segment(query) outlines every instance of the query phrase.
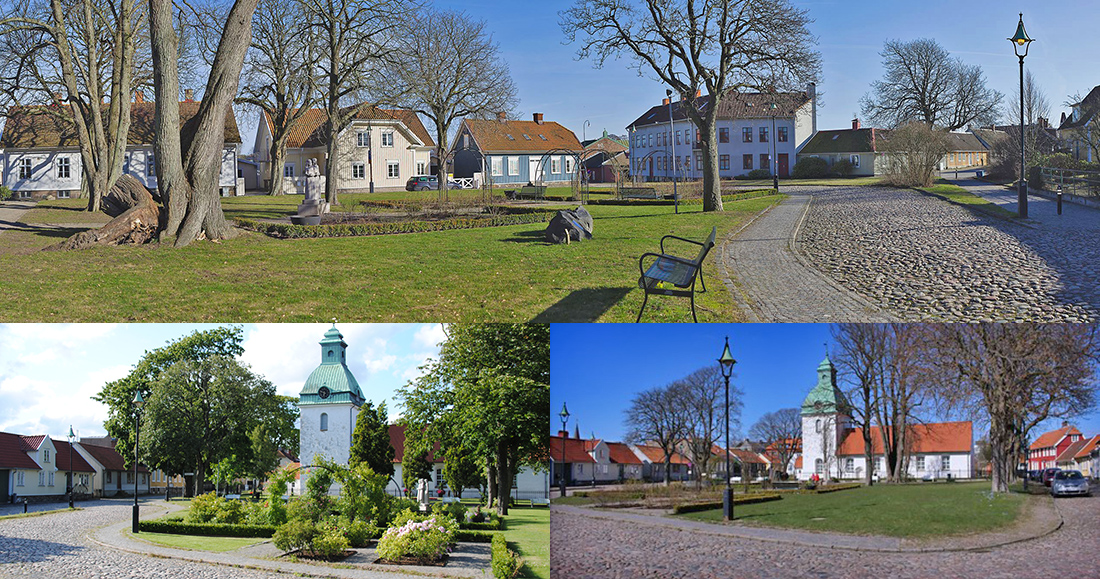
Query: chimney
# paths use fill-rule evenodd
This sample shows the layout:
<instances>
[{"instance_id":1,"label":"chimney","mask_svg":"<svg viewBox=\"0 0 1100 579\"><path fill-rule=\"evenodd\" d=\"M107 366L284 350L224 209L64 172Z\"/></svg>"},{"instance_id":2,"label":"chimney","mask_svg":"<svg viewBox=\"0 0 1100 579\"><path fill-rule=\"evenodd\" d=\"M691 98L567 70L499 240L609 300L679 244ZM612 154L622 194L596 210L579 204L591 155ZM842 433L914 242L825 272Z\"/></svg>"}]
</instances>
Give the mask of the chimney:
<instances>
[{"instance_id":1,"label":"chimney","mask_svg":"<svg viewBox=\"0 0 1100 579\"><path fill-rule=\"evenodd\" d=\"M185 89L184 94L185 95L184 102L194 102L194 93L193 89Z\"/></svg>"},{"instance_id":2,"label":"chimney","mask_svg":"<svg viewBox=\"0 0 1100 579\"><path fill-rule=\"evenodd\" d=\"M806 86L806 97L810 100L811 112L811 136L816 135L818 131L817 122L817 113L816 84L811 82Z\"/></svg>"},{"instance_id":3,"label":"chimney","mask_svg":"<svg viewBox=\"0 0 1100 579\"><path fill-rule=\"evenodd\" d=\"M558 436L562 438L569 438L569 434L567 430L561 430L558 432Z\"/></svg>"},{"instance_id":4,"label":"chimney","mask_svg":"<svg viewBox=\"0 0 1100 579\"><path fill-rule=\"evenodd\" d=\"M1062 428L1065 428L1069 426L1069 422L1064 420L1062 423Z\"/></svg>"},{"instance_id":5,"label":"chimney","mask_svg":"<svg viewBox=\"0 0 1100 579\"><path fill-rule=\"evenodd\" d=\"M670 100L669 98L665 98L662 102L662 106L667 106L670 104Z\"/></svg>"},{"instance_id":6,"label":"chimney","mask_svg":"<svg viewBox=\"0 0 1100 579\"><path fill-rule=\"evenodd\" d=\"M852 120L852 130L860 130L861 128L861 124L860 120L857 118Z\"/></svg>"},{"instance_id":7,"label":"chimney","mask_svg":"<svg viewBox=\"0 0 1100 579\"><path fill-rule=\"evenodd\" d=\"M1067 116L1065 112L1062 112L1061 115L1061 123L1059 124L1064 124L1066 121Z\"/></svg>"},{"instance_id":8,"label":"chimney","mask_svg":"<svg viewBox=\"0 0 1100 579\"><path fill-rule=\"evenodd\" d=\"M540 125L543 124L543 114L541 113L534 113L533 116L533 121Z\"/></svg>"},{"instance_id":9,"label":"chimney","mask_svg":"<svg viewBox=\"0 0 1100 579\"><path fill-rule=\"evenodd\" d=\"M145 102L144 95L143 91L139 90L134 93L134 103L141 104Z\"/></svg>"},{"instance_id":10,"label":"chimney","mask_svg":"<svg viewBox=\"0 0 1100 579\"><path fill-rule=\"evenodd\" d=\"M502 111L497 113L497 120L501 122L505 122L507 119L507 113Z\"/></svg>"}]
</instances>

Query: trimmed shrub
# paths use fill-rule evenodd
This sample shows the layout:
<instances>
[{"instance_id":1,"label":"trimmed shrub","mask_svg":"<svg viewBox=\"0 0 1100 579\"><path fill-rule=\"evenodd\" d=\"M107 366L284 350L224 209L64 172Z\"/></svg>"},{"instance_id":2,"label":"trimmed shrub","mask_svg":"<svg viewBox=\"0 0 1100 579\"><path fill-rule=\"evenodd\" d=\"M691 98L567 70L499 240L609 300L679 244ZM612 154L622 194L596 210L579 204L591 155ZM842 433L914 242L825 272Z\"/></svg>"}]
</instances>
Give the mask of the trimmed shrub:
<instances>
[{"instance_id":1,"label":"trimmed shrub","mask_svg":"<svg viewBox=\"0 0 1100 579\"><path fill-rule=\"evenodd\" d=\"M553 214L552 212L536 212L478 218L458 218L435 221L408 221L388 223L344 224L316 225L314 226L264 222L248 219L235 219L239 227L259 232L274 237L286 239L320 238L366 236L455 230L505 226L547 222Z\"/></svg>"},{"instance_id":2,"label":"trimmed shrub","mask_svg":"<svg viewBox=\"0 0 1100 579\"><path fill-rule=\"evenodd\" d=\"M140 521L139 530L148 532L172 534L203 536L238 537L252 537L269 538L276 534L276 527L267 525L222 524L212 523L196 523L159 520L155 521Z\"/></svg>"},{"instance_id":3,"label":"trimmed shrub","mask_svg":"<svg viewBox=\"0 0 1100 579\"><path fill-rule=\"evenodd\" d=\"M293 519L280 527L273 535L273 542L277 548L285 552L306 548L310 546L315 538L320 535L320 530L311 521L300 519Z\"/></svg>"},{"instance_id":4,"label":"trimmed shrub","mask_svg":"<svg viewBox=\"0 0 1100 579\"><path fill-rule=\"evenodd\" d=\"M10 199L14 197L14 192L8 187L0 184L0 201L5 201Z\"/></svg>"},{"instance_id":5,"label":"trimmed shrub","mask_svg":"<svg viewBox=\"0 0 1100 579\"><path fill-rule=\"evenodd\" d=\"M745 176L746 178L752 180L769 179L773 176L770 171L765 169L755 169L748 172Z\"/></svg>"},{"instance_id":6,"label":"trimmed shrub","mask_svg":"<svg viewBox=\"0 0 1100 579\"><path fill-rule=\"evenodd\" d=\"M849 159L840 159L833 164L831 168L833 173L841 177L847 177L854 171L854 167Z\"/></svg>"},{"instance_id":7,"label":"trimmed shrub","mask_svg":"<svg viewBox=\"0 0 1100 579\"><path fill-rule=\"evenodd\" d=\"M312 540L312 551L317 554L327 557L334 557L343 553L349 546L349 540L337 529L331 529L316 537Z\"/></svg>"},{"instance_id":8,"label":"trimmed shrub","mask_svg":"<svg viewBox=\"0 0 1100 579\"><path fill-rule=\"evenodd\" d=\"M507 548L507 543L503 535L495 535L491 542L491 566L493 575L495 579L511 579L517 575L522 563L515 553Z\"/></svg>"},{"instance_id":9,"label":"trimmed shrub","mask_svg":"<svg viewBox=\"0 0 1100 579\"><path fill-rule=\"evenodd\" d=\"M844 484L833 484L815 490L817 494L826 494L839 491L853 489L862 487L862 483L848 483Z\"/></svg>"},{"instance_id":10,"label":"trimmed shrub","mask_svg":"<svg viewBox=\"0 0 1100 579\"><path fill-rule=\"evenodd\" d=\"M797 161L791 172L793 178L800 179L813 179L825 177L828 173L829 168L827 162L823 159L812 157L803 157Z\"/></svg>"},{"instance_id":11,"label":"trimmed shrub","mask_svg":"<svg viewBox=\"0 0 1100 579\"><path fill-rule=\"evenodd\" d=\"M434 515L422 520L411 519L398 526L393 526L386 530L378 541L376 551L380 557L391 560L410 558L427 561L436 561L445 555L457 529L457 523L448 517L441 515Z\"/></svg>"},{"instance_id":12,"label":"trimmed shrub","mask_svg":"<svg viewBox=\"0 0 1100 579\"><path fill-rule=\"evenodd\" d=\"M470 530L463 530L459 529L454 536L454 541L458 542L487 543L491 542L492 538L500 534L500 533L490 531Z\"/></svg>"},{"instance_id":13,"label":"trimmed shrub","mask_svg":"<svg viewBox=\"0 0 1100 579\"><path fill-rule=\"evenodd\" d=\"M723 501L708 501L706 502L701 502L677 505L673 506L673 514L679 514L718 509L723 507ZM756 494L734 498L734 505L752 504L756 503L773 501L782 499L781 494L775 493L759 493Z\"/></svg>"}]
</instances>

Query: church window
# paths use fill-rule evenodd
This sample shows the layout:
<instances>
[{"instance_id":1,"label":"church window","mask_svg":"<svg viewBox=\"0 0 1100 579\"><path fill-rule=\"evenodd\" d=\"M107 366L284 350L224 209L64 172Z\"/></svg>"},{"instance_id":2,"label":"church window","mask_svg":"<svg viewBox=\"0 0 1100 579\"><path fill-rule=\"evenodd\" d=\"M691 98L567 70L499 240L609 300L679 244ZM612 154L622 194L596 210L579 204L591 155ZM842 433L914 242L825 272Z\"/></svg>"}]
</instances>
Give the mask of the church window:
<instances>
[{"instance_id":1,"label":"church window","mask_svg":"<svg viewBox=\"0 0 1100 579\"><path fill-rule=\"evenodd\" d=\"M819 458L815 460L815 473L819 475L824 474L823 460Z\"/></svg>"},{"instance_id":2,"label":"church window","mask_svg":"<svg viewBox=\"0 0 1100 579\"><path fill-rule=\"evenodd\" d=\"M848 473L854 473L854 458L845 458L845 471Z\"/></svg>"},{"instance_id":3,"label":"church window","mask_svg":"<svg viewBox=\"0 0 1100 579\"><path fill-rule=\"evenodd\" d=\"M820 419L819 419L815 421L815 432L819 433L822 432L822 424Z\"/></svg>"},{"instance_id":4,"label":"church window","mask_svg":"<svg viewBox=\"0 0 1100 579\"><path fill-rule=\"evenodd\" d=\"M329 358L332 358L334 354L333 350L329 350L327 355L328 355Z\"/></svg>"},{"instance_id":5,"label":"church window","mask_svg":"<svg viewBox=\"0 0 1100 579\"><path fill-rule=\"evenodd\" d=\"M327 413L322 413L320 417L320 431L328 431L328 417Z\"/></svg>"}]
</instances>

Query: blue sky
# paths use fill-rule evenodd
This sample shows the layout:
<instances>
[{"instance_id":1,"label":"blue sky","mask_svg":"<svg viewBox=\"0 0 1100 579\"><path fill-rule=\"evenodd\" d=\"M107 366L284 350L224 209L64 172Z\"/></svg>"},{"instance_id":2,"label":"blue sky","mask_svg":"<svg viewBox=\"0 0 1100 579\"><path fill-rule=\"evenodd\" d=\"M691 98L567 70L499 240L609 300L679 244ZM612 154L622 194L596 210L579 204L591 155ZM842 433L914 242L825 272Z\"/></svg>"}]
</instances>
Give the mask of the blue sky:
<instances>
[{"instance_id":1,"label":"blue sky","mask_svg":"<svg viewBox=\"0 0 1100 579\"><path fill-rule=\"evenodd\" d=\"M1094 2L1053 0L1041 3L976 0L969 2L934 0L911 2L872 0L793 1L794 6L807 9L815 21L809 28L820 40L818 47L823 57L823 79L818 88L824 92L824 107L819 110L819 129L848 127L871 83L882 77L880 50L887 39L911 40L922 37L936 38L950 53L983 68L990 86L1008 96L1018 84L1018 62L1007 39L1014 34L1019 12L1023 11L1028 32L1036 41L1026 62L1053 104L1052 119L1056 124L1070 94L1085 93L1100 82L1098 66L1082 56L1100 53L1100 37L1094 30L1100 11ZM628 124L664 97L664 87L648 76L640 77L630 61L609 62L602 71L594 69L590 61L574 61L576 46L564 46L557 13L572 4L566 0L521 1L491 0L436 0L436 6L461 10L487 21L518 86L521 113L544 112L546 119L560 122L581 137L585 120L589 138L604 131L622 134ZM256 120L249 119L245 128L245 150L251 150Z\"/></svg>"},{"instance_id":2,"label":"blue sky","mask_svg":"<svg viewBox=\"0 0 1100 579\"><path fill-rule=\"evenodd\" d=\"M725 337L729 336L732 355L737 361L731 383L744 391L740 433L744 435L758 418L766 412L800 406L806 394L816 384L816 368L825 356L825 342L833 349L830 326L821 324L720 324L708 325L674 324L607 325L599 324L554 324L551 331L551 432L557 432L562 425L558 416L564 401L571 415L568 425L570 435L579 424L581 436L620 441L625 436L624 413L635 393L657 386L663 386L703 366L714 363L721 354ZM1087 435L1100 434L1100 411L1072 422ZM1051 421L1046 426L1057 428L1061 421Z\"/></svg>"},{"instance_id":3,"label":"blue sky","mask_svg":"<svg viewBox=\"0 0 1100 579\"><path fill-rule=\"evenodd\" d=\"M217 325L165 324L10 324L0 326L0 431L31 435L41 433L63 438L71 423L79 436L105 435L102 424L108 414L105 406L90 399L105 383L125 376L145 352L199 329L213 328ZM348 363L367 399L377 403L386 400L391 421L400 414L393 396L395 390L420 374L417 369L430 357L438 356L438 345L444 338L441 326L406 324L337 324L348 343ZM320 339L331 324L268 324L244 325L244 353L240 359L272 382L280 394L296 396L309 374L320 362Z\"/></svg>"}]
</instances>

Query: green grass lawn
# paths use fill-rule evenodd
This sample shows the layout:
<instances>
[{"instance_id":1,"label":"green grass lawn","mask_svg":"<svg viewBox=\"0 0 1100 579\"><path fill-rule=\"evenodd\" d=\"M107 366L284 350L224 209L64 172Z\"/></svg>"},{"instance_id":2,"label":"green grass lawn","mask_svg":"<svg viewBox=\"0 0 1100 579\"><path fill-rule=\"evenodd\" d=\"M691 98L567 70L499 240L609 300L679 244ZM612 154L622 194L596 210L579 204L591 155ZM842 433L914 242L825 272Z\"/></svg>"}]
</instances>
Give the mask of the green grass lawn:
<instances>
[{"instance_id":1,"label":"green grass lawn","mask_svg":"<svg viewBox=\"0 0 1100 579\"><path fill-rule=\"evenodd\" d=\"M881 485L826 494L788 494L778 501L738 506L734 514L739 521L757 525L856 534L865 534L909 538L917 538L971 533L994 530L1011 524L1019 514L1025 497L1015 493L990 497L988 481L976 483ZM711 522L722 522L722 511L717 509L678 516Z\"/></svg>"},{"instance_id":2,"label":"green grass lawn","mask_svg":"<svg viewBox=\"0 0 1100 579\"><path fill-rule=\"evenodd\" d=\"M524 566L521 570L520 577L543 579L549 579L550 521L550 509L543 507L537 508L510 508L506 521L505 538L524 560Z\"/></svg>"},{"instance_id":3,"label":"green grass lawn","mask_svg":"<svg viewBox=\"0 0 1100 579\"><path fill-rule=\"evenodd\" d=\"M700 206L686 206L675 216L672 207L590 206L596 224L594 240L566 245L549 245L543 239L544 224L355 238L279 240L247 231L236 239L215 244L202 242L180 249L157 246L95 248L76 252L40 252L41 248L55 243L81 229L17 229L0 233L0 271L4 271L5 287L0 303L3 320L34 321L312 321L334 317L357 321L446 321L633 322L643 297L637 287L639 255L657 250L660 236L671 234L702 241L716 225L720 238L781 199L776 196L727 203L725 213L703 213ZM717 273L714 251L703 266L708 292L697 297L700 322L738 322L742 317ZM229 198L225 203L227 215L277 215L297 205L297 196ZM648 322L687 322L691 319L688 299L652 296L643 319ZM669 246L670 252L694 256L696 248Z\"/></svg>"},{"instance_id":4,"label":"green grass lawn","mask_svg":"<svg viewBox=\"0 0 1100 579\"><path fill-rule=\"evenodd\" d=\"M142 532L136 535L126 532L131 537L173 548L215 552L227 552L262 542L268 539L260 538L226 537L213 537Z\"/></svg>"},{"instance_id":5,"label":"green grass lawn","mask_svg":"<svg viewBox=\"0 0 1100 579\"><path fill-rule=\"evenodd\" d=\"M1016 218L1016 213L1006 209L981 197L968 192L965 188L951 184L941 179L930 187L920 189L924 191L942 197L971 209L1002 218Z\"/></svg>"}]
</instances>

